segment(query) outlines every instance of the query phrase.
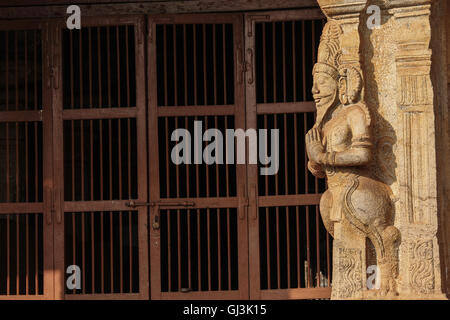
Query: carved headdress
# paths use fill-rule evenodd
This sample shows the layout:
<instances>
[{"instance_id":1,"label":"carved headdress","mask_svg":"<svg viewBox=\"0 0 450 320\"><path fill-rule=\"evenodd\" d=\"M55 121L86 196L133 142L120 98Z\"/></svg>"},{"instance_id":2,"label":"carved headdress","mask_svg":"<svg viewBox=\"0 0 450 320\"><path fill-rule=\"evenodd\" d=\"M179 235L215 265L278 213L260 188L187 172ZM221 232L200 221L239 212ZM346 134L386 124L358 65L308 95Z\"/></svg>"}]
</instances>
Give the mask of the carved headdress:
<instances>
[{"instance_id":1,"label":"carved headdress","mask_svg":"<svg viewBox=\"0 0 450 320\"><path fill-rule=\"evenodd\" d=\"M360 68L350 64L344 63L342 60L342 53L340 39L343 33L339 24L333 21L329 21L325 26L322 33L318 51L318 60L313 69L313 75L316 73L324 73L330 75L337 83L341 79L345 79L347 87L347 92L338 97L343 105L360 103L363 110L365 111L367 124L370 125L371 119L369 111L366 105L361 100L361 93L363 86L362 78ZM331 105L321 110L317 109L317 115L315 127L320 127L324 118L331 106Z\"/></svg>"},{"instance_id":2,"label":"carved headdress","mask_svg":"<svg viewBox=\"0 0 450 320\"><path fill-rule=\"evenodd\" d=\"M337 81L339 77L339 69L341 54L342 56L340 45L340 37L342 33L341 27L336 23L332 22L328 22L325 26L322 33L318 51L318 61L315 65L313 69L313 73L319 72L323 72L328 74L334 78Z\"/></svg>"}]
</instances>

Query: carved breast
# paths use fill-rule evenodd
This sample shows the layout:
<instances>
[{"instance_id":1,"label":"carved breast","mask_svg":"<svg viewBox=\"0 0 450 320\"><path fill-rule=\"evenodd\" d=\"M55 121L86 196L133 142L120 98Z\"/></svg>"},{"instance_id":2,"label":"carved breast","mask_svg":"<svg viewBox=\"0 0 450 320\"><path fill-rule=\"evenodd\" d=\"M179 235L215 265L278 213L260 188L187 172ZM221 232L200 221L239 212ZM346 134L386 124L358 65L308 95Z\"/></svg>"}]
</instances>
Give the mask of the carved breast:
<instances>
[{"instance_id":1,"label":"carved breast","mask_svg":"<svg viewBox=\"0 0 450 320\"><path fill-rule=\"evenodd\" d=\"M340 152L346 150L351 144L351 130L347 123L345 116L342 113L340 116L330 119L325 125L322 133L323 139L323 143L328 153L329 152Z\"/></svg>"}]
</instances>

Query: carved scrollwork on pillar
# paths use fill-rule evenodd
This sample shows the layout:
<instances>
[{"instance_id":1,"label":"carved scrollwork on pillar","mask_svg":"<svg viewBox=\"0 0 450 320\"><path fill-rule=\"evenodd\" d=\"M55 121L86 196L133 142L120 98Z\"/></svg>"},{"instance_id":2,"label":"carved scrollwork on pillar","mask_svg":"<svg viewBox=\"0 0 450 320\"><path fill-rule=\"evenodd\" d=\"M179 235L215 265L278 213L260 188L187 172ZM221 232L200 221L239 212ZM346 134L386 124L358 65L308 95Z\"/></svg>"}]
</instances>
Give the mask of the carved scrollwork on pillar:
<instances>
[{"instance_id":1,"label":"carved scrollwork on pillar","mask_svg":"<svg viewBox=\"0 0 450 320\"><path fill-rule=\"evenodd\" d=\"M417 240L414 242L410 243L410 248L409 253L411 262L409 272L410 270L410 285L413 290L417 293L426 294L433 293L435 287L434 284L435 283L433 259L433 244L432 240Z\"/></svg>"}]
</instances>

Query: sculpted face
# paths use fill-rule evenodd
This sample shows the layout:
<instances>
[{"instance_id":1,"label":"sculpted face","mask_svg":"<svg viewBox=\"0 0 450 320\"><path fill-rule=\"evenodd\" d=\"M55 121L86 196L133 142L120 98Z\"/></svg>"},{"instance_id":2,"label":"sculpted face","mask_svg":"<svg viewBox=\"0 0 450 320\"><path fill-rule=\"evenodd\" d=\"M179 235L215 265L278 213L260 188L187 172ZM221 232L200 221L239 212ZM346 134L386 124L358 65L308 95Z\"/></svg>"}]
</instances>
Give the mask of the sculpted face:
<instances>
[{"instance_id":1,"label":"sculpted face","mask_svg":"<svg viewBox=\"0 0 450 320\"><path fill-rule=\"evenodd\" d=\"M316 72L313 76L313 85L312 92L314 100L316 104L317 110L322 109L322 107L326 107L325 110L334 103L336 99L338 89L336 81L329 75L325 73L321 72Z\"/></svg>"},{"instance_id":2,"label":"sculpted face","mask_svg":"<svg viewBox=\"0 0 450 320\"><path fill-rule=\"evenodd\" d=\"M338 85L335 79L328 74L323 72L315 72L313 75L313 85L312 92L315 103L317 108L316 127L321 125L324 118L327 112L331 106L338 102Z\"/></svg>"}]
</instances>

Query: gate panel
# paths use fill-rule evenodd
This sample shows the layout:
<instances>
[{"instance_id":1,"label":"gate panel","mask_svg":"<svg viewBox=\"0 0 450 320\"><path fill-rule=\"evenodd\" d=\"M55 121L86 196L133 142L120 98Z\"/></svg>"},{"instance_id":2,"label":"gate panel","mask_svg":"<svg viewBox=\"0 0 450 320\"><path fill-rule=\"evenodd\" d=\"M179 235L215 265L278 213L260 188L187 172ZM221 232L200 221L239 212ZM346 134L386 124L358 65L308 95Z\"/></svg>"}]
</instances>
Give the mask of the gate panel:
<instances>
[{"instance_id":1,"label":"gate panel","mask_svg":"<svg viewBox=\"0 0 450 320\"><path fill-rule=\"evenodd\" d=\"M246 57L251 71L247 73L247 126L251 128L279 130L279 170L277 174L270 176L259 175L261 166L249 165L250 235L250 269L260 271L251 275L251 299L280 299L329 298L331 281L331 240L322 223L318 207L320 196L325 189L325 181L314 177L308 172L304 138L306 133L313 125L315 108L311 94L312 80L312 70L324 20L319 10L305 10L252 15L246 15ZM272 145L270 150L264 150L268 154L274 150Z\"/></svg>"},{"instance_id":2,"label":"gate panel","mask_svg":"<svg viewBox=\"0 0 450 320\"><path fill-rule=\"evenodd\" d=\"M0 23L0 299L51 299L53 295L53 252L52 203L51 194L52 182L51 159L52 146L51 125L51 101L49 97L49 88L44 81L49 73L48 65L43 62L47 60L49 29L35 21Z\"/></svg>"},{"instance_id":3,"label":"gate panel","mask_svg":"<svg viewBox=\"0 0 450 320\"><path fill-rule=\"evenodd\" d=\"M152 299L248 299L248 272L246 207L245 202L246 166L242 165L195 162L195 124L200 122L202 134L209 129L216 128L225 136L225 129L245 128L244 92L242 78L242 15L170 15L150 17L149 25L149 121L151 228L150 235L151 254ZM186 129L192 137L192 143L189 147L192 158L190 163L174 164L172 152L176 144L171 135L177 129ZM197 146L202 150L209 144L202 140Z\"/></svg>"},{"instance_id":4,"label":"gate panel","mask_svg":"<svg viewBox=\"0 0 450 320\"><path fill-rule=\"evenodd\" d=\"M122 18L84 18L82 30L69 30L60 24L55 31L57 48L55 58L55 68L62 71L54 82L55 95L55 134L57 138L55 155L56 171L61 172L55 193L61 207L57 209L56 242L58 246L56 262L56 269L60 271L57 293L68 299L143 299L148 298L147 211L145 207L130 209L130 203L147 201L147 181L145 125L145 89L143 28L144 20L137 17ZM71 273L66 274L66 268L75 265L81 269L81 287L69 289L65 284Z\"/></svg>"}]
</instances>

